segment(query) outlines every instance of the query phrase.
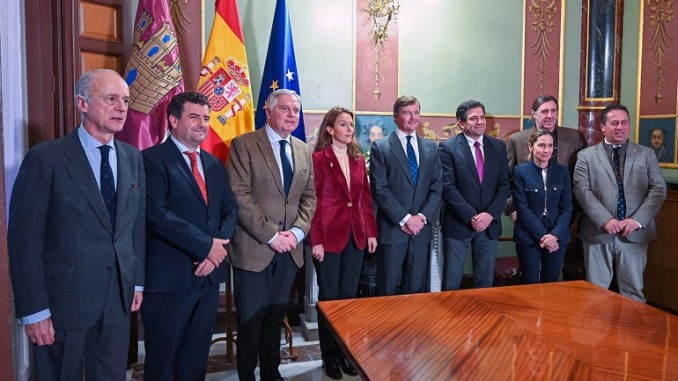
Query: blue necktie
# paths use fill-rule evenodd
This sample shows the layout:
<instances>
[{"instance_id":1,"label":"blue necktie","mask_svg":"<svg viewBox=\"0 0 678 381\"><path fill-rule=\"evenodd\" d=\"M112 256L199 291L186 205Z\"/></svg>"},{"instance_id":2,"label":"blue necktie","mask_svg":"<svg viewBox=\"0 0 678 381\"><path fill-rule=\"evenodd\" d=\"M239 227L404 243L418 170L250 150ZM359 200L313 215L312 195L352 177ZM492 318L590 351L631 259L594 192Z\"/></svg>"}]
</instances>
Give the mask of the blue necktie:
<instances>
[{"instance_id":1,"label":"blue necktie","mask_svg":"<svg viewBox=\"0 0 678 381\"><path fill-rule=\"evenodd\" d=\"M411 173L413 184L416 185L418 177L419 165L418 167L416 156L413 147L411 143L412 136L408 134L407 138L407 142L406 146L407 150L407 155Z\"/></svg>"},{"instance_id":2,"label":"blue necktie","mask_svg":"<svg viewBox=\"0 0 678 381\"><path fill-rule=\"evenodd\" d=\"M621 146L613 146L613 164L615 172L617 184L618 191L617 210L617 219L621 220L625 219L625 212L626 208L624 192L620 166L620 156Z\"/></svg>"},{"instance_id":3,"label":"blue necktie","mask_svg":"<svg viewBox=\"0 0 678 381\"><path fill-rule=\"evenodd\" d=\"M116 193L113 172L109 162L109 154L111 147L107 145L103 145L98 147L101 153L100 180L100 190L107 209L111 225L114 225L116 212Z\"/></svg>"},{"instance_id":4,"label":"blue necktie","mask_svg":"<svg viewBox=\"0 0 678 381\"><path fill-rule=\"evenodd\" d=\"M287 141L285 140L279 140L280 148L280 156L283 173L283 183L286 197L288 195L290 188L292 180L293 174L292 167L285 150Z\"/></svg>"}]
</instances>

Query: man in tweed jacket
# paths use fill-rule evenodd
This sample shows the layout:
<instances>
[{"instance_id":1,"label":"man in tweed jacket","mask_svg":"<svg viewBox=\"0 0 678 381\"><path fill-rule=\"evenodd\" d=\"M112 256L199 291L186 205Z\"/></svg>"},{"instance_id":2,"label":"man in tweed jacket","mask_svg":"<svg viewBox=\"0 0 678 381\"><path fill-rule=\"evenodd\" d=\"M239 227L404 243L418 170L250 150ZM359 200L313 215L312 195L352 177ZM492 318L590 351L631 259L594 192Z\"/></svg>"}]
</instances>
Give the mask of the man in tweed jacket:
<instances>
[{"instance_id":1,"label":"man in tweed jacket","mask_svg":"<svg viewBox=\"0 0 678 381\"><path fill-rule=\"evenodd\" d=\"M279 351L280 329L284 318L293 281L298 270L303 264L303 239L307 235L316 204L311 156L311 150L304 142L290 135L298 126L300 114L300 98L294 91L279 89L271 94L267 100L267 125L259 130L236 137L231 143L228 166L228 175L238 207L238 221L232 243L233 251L228 257L234 269L234 292L238 330L237 353L237 368L240 381L255 381L254 371L259 358L261 381L281 379L278 367L280 362ZM284 169L284 165L291 165L291 179Z\"/></svg>"}]
</instances>

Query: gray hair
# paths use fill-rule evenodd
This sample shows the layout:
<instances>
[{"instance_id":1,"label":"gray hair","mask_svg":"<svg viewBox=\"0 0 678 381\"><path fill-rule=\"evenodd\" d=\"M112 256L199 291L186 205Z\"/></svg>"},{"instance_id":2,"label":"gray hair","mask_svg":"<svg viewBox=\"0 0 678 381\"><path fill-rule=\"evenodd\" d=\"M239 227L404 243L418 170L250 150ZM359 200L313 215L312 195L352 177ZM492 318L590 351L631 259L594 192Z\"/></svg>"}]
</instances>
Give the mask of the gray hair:
<instances>
[{"instance_id":1,"label":"gray hair","mask_svg":"<svg viewBox=\"0 0 678 381\"><path fill-rule=\"evenodd\" d=\"M282 96L289 95L294 96L299 104L301 104L301 98L294 90L284 89L281 88L274 91L269 95L266 101L267 107L269 110L274 108L277 103L277 99Z\"/></svg>"}]
</instances>

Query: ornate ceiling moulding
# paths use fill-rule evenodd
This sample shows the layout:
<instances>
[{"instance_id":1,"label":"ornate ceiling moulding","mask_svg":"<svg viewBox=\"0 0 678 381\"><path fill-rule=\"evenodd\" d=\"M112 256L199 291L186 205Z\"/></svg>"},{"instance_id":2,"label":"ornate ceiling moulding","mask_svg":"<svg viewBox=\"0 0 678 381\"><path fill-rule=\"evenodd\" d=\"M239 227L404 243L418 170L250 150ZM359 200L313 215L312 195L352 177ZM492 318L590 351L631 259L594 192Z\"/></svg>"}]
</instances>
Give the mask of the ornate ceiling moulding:
<instances>
[{"instance_id":1,"label":"ornate ceiling moulding","mask_svg":"<svg viewBox=\"0 0 678 381\"><path fill-rule=\"evenodd\" d=\"M370 32L372 35L371 43L372 43L370 56L371 62L369 67L374 72L375 88L373 92L375 99L379 99L381 95L380 84L384 79L382 72L387 68L384 63L386 57L384 53L384 47L388 40L389 25L391 21L395 21L400 7L400 0L365 0L366 7L365 10L368 17L372 22L372 26Z\"/></svg>"}]
</instances>

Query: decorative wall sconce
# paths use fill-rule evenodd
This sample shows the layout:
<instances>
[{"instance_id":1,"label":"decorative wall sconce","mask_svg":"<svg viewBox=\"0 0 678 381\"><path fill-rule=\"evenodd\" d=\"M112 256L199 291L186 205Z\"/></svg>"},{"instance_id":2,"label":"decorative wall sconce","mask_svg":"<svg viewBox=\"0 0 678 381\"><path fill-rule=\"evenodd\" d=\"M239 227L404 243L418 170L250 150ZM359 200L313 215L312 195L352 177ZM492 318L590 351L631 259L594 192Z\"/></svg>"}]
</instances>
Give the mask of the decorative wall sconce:
<instances>
[{"instance_id":1,"label":"decorative wall sconce","mask_svg":"<svg viewBox=\"0 0 678 381\"><path fill-rule=\"evenodd\" d=\"M372 26L371 30L372 36L372 51L370 55L371 60L370 69L374 72L375 78L375 86L374 95L375 99L379 99L381 94L379 83L384 80L382 72L386 67L384 63L385 58L384 47L388 39L388 30L390 22L396 19L400 5L400 0L365 0L367 17L372 21Z\"/></svg>"}]
</instances>

